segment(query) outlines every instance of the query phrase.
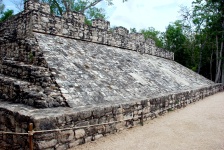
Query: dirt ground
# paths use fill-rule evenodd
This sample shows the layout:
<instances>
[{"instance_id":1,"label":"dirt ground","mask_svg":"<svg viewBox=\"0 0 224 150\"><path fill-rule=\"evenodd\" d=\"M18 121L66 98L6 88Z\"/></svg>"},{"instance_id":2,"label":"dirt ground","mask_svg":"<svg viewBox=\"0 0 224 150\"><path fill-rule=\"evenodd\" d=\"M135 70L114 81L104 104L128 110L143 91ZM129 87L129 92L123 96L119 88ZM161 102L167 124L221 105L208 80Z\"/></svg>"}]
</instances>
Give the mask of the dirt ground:
<instances>
[{"instance_id":1,"label":"dirt ground","mask_svg":"<svg viewBox=\"0 0 224 150\"><path fill-rule=\"evenodd\" d=\"M182 109L177 110L169 113L165 115L150 121L144 124L144 126L140 126L103 137L95 141L84 144L76 147L70 150L151 150L216 150L224 150L224 92L222 92L190 105Z\"/></svg>"}]
</instances>

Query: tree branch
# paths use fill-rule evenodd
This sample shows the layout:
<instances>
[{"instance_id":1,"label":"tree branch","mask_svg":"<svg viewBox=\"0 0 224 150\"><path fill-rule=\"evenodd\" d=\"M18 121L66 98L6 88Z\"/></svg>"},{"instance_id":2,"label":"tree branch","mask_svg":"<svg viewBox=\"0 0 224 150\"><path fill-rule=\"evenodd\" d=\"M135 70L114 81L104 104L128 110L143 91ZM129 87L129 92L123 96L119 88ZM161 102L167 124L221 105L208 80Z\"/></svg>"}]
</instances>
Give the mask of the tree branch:
<instances>
[{"instance_id":1,"label":"tree branch","mask_svg":"<svg viewBox=\"0 0 224 150\"><path fill-rule=\"evenodd\" d=\"M89 8L94 6L103 0L95 0L95 1L91 3L87 6L81 10L79 11L82 13L86 12L84 11L88 9L89 9Z\"/></svg>"}]
</instances>

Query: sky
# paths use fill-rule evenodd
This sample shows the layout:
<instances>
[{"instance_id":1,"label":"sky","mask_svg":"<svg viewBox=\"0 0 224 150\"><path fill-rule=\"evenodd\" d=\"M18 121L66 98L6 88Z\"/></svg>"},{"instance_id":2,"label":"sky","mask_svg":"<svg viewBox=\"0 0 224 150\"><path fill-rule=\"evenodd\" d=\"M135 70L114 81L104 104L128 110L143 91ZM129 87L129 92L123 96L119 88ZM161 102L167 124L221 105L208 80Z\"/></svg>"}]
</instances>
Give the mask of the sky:
<instances>
[{"instance_id":1,"label":"sky","mask_svg":"<svg viewBox=\"0 0 224 150\"><path fill-rule=\"evenodd\" d=\"M157 30L161 31L165 31L166 28L169 24L170 23L175 21L180 18L178 11L180 10L180 6L185 6L190 7L192 2L192 0L128 0L128 2L123 3L122 0L113 0L114 5L113 6L109 6L109 10L107 9L108 14L110 14L108 19L110 22L112 27L113 26L123 26L127 28L128 29L132 28L136 28L138 30L142 29L146 29L149 27L153 27Z\"/></svg>"},{"instance_id":2,"label":"sky","mask_svg":"<svg viewBox=\"0 0 224 150\"><path fill-rule=\"evenodd\" d=\"M180 6L185 6L190 7L192 2L192 0L127 0L129 1L123 3L122 0L113 0L114 5L105 7L106 12L107 20L110 21L111 27L116 26L122 26L128 29L132 28L136 28L138 32L141 29L146 29L149 27L153 27L157 30L163 32L169 24L170 23L175 21L180 18L178 11L180 10ZM16 9L13 3L9 2L13 0L3 0L3 3L6 5L6 9ZM18 10L14 11L18 13Z\"/></svg>"}]
</instances>

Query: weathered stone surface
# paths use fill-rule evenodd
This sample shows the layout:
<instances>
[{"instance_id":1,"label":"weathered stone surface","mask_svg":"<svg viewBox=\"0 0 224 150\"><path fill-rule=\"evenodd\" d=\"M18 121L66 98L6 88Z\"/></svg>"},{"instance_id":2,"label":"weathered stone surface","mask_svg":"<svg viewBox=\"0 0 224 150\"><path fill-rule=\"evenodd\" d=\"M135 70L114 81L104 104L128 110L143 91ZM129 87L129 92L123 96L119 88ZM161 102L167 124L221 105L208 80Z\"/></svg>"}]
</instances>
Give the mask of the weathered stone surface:
<instances>
[{"instance_id":1,"label":"weathered stone surface","mask_svg":"<svg viewBox=\"0 0 224 150\"><path fill-rule=\"evenodd\" d=\"M68 131L64 131L60 132L59 139L62 143L70 141L74 139L74 131L72 130L66 130Z\"/></svg>"},{"instance_id":2,"label":"weathered stone surface","mask_svg":"<svg viewBox=\"0 0 224 150\"><path fill-rule=\"evenodd\" d=\"M49 141L40 141L36 142L38 146L39 149L44 149L48 148L53 147L57 144L57 140L55 139L53 139Z\"/></svg>"},{"instance_id":3,"label":"weathered stone surface","mask_svg":"<svg viewBox=\"0 0 224 150\"><path fill-rule=\"evenodd\" d=\"M99 19L96 19L92 20L92 26L100 29L108 30L110 26L110 22L109 22L105 20Z\"/></svg>"},{"instance_id":4,"label":"weathered stone surface","mask_svg":"<svg viewBox=\"0 0 224 150\"><path fill-rule=\"evenodd\" d=\"M102 134L98 134L95 136L95 140L99 139L100 138L104 136Z\"/></svg>"},{"instance_id":5,"label":"weathered stone surface","mask_svg":"<svg viewBox=\"0 0 224 150\"><path fill-rule=\"evenodd\" d=\"M60 145L55 148L55 150L67 150L68 147L67 144L62 144L64 145Z\"/></svg>"},{"instance_id":6,"label":"weathered stone surface","mask_svg":"<svg viewBox=\"0 0 224 150\"><path fill-rule=\"evenodd\" d=\"M166 93L175 93L190 89L194 89L213 84L213 81L208 80L183 66L173 61L148 55L142 55L138 53L110 47L93 43L62 38L60 37L35 33L41 49L45 50L47 48L49 52L42 54L45 56L50 68L60 68L57 72L56 81L61 88L62 93L66 92L66 93L73 98L67 100L72 107L103 104L110 103L112 104L117 103L121 103L139 100L149 97L158 96L162 96ZM58 58L56 59L47 59L49 58Z\"/></svg>"},{"instance_id":7,"label":"weathered stone surface","mask_svg":"<svg viewBox=\"0 0 224 150\"><path fill-rule=\"evenodd\" d=\"M123 122L111 123L107 125L99 125L84 129L82 129L86 127L81 127L81 129L72 130L60 132L46 132L41 135L34 135L36 149L43 149L43 147L55 148L60 147L64 147L75 146L75 145L85 143L85 138L92 136L94 141L96 135L100 133L100 136L104 135L108 133L113 133L117 131L132 127L136 125L140 125L140 118L142 117L139 111L144 111L144 107L146 103L150 103L150 112L146 111L144 112L147 114L143 114L143 121L154 118L169 111L184 107L189 103L193 103L197 98L204 97L208 96L217 92L224 89L221 85L218 84L211 86L195 90L187 91L175 94L171 94L166 96L143 100L135 103L125 104L121 106L114 106L112 110L111 114L114 114L115 108L119 109L120 108L125 110L119 112L122 114L114 115L110 116L112 121L117 121L117 116L121 116L121 122L124 116L130 120ZM14 129L19 132L27 133L27 125L29 122L33 122L35 127L34 130L51 129L62 129L67 127L68 124L71 128L73 124L85 125L83 126L89 125L90 120L95 120L96 124L100 118L95 119L91 118L93 117L85 116L89 118L82 118L85 120L79 120L78 114L80 114L76 112L88 112L93 109L91 107L71 108L66 108L36 109L20 104L16 104L10 103L6 101L1 101L0 110L1 117L0 122L0 129L6 131L15 131ZM18 146L24 147L27 146L27 140L27 136L24 136L15 140L9 136L3 136L3 140L8 147L8 149L12 149L12 145L8 144L16 140ZM50 141L50 145L43 142L44 141ZM69 116L70 119L66 119L65 116ZM107 118L106 113L103 117ZM108 113L109 110L103 110ZM76 133L73 136L73 130ZM179 98L183 98L180 102ZM164 105L165 102L168 105ZM63 135L62 137L61 132ZM56 144L53 146L51 145Z\"/></svg>"},{"instance_id":8,"label":"weathered stone surface","mask_svg":"<svg viewBox=\"0 0 224 150\"><path fill-rule=\"evenodd\" d=\"M82 144L83 140L81 139L77 139L79 140L74 140L69 143L69 147L71 148L76 146Z\"/></svg>"},{"instance_id":9,"label":"weathered stone surface","mask_svg":"<svg viewBox=\"0 0 224 150\"><path fill-rule=\"evenodd\" d=\"M75 130L75 138L77 139L81 138L85 136L85 130L83 129L77 129L79 130Z\"/></svg>"}]
</instances>

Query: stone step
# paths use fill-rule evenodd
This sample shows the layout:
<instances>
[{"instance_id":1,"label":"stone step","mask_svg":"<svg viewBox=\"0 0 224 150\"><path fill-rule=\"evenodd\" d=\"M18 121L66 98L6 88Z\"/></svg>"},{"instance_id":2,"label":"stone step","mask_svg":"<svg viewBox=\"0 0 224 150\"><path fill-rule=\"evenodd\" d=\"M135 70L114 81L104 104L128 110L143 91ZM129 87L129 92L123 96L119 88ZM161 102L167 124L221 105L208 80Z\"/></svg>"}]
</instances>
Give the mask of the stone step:
<instances>
[{"instance_id":1,"label":"stone step","mask_svg":"<svg viewBox=\"0 0 224 150\"><path fill-rule=\"evenodd\" d=\"M2 65L0 71L0 73L5 75L13 77L30 82L36 85L43 86L41 87L46 87L53 86L55 82L56 81L53 81L51 77L51 73L48 68L38 66L27 64L23 62L16 61L7 59L2 61Z\"/></svg>"},{"instance_id":2,"label":"stone step","mask_svg":"<svg viewBox=\"0 0 224 150\"><path fill-rule=\"evenodd\" d=\"M7 101L11 101L17 103L22 103L26 105L28 105L39 108L55 107L62 106L66 106L66 104L59 91L50 89L51 88L42 88L41 86L35 85L29 82L20 80L12 77L10 77L0 74L0 99L6 100Z\"/></svg>"}]
</instances>

